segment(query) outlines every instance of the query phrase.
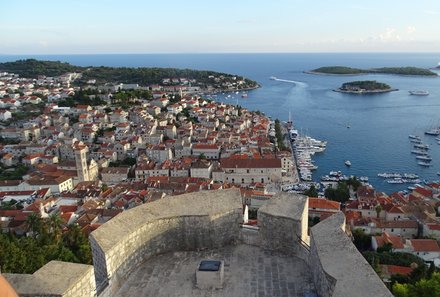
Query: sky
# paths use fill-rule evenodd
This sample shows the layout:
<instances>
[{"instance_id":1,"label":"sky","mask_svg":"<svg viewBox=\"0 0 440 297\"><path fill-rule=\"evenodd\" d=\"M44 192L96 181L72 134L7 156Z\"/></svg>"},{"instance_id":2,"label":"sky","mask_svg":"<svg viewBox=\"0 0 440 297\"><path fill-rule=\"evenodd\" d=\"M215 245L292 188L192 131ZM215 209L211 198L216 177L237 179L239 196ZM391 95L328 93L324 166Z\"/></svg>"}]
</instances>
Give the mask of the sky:
<instances>
[{"instance_id":1,"label":"sky","mask_svg":"<svg viewBox=\"0 0 440 297\"><path fill-rule=\"evenodd\" d=\"M278 52L440 52L440 0L207 0L127 0L123 1L109 0L0 0L0 54L83 54L136 53L231 53Z\"/></svg>"}]
</instances>

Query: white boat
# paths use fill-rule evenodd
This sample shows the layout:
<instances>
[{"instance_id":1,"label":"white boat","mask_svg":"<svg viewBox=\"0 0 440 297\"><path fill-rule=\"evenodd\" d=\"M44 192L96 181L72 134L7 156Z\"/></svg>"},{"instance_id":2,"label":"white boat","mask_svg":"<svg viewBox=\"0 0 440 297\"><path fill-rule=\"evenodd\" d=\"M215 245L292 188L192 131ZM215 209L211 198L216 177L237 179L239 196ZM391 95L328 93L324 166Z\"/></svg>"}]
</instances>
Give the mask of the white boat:
<instances>
[{"instance_id":1,"label":"white boat","mask_svg":"<svg viewBox=\"0 0 440 297\"><path fill-rule=\"evenodd\" d=\"M410 95L421 96L428 96L429 94L429 92L424 90L412 90L414 91L409 91Z\"/></svg>"},{"instance_id":2,"label":"white boat","mask_svg":"<svg viewBox=\"0 0 440 297\"><path fill-rule=\"evenodd\" d=\"M433 128L427 131L425 131L425 134L429 135L433 135L436 136L440 135L440 128Z\"/></svg>"},{"instance_id":3,"label":"white boat","mask_svg":"<svg viewBox=\"0 0 440 297\"><path fill-rule=\"evenodd\" d=\"M418 149L422 149L425 150L429 149L429 145L425 144L414 144L414 146L413 144L414 148Z\"/></svg>"},{"instance_id":4,"label":"white boat","mask_svg":"<svg viewBox=\"0 0 440 297\"><path fill-rule=\"evenodd\" d=\"M272 80L276 80L278 78L274 76L271 76L270 79Z\"/></svg>"},{"instance_id":5,"label":"white boat","mask_svg":"<svg viewBox=\"0 0 440 297\"><path fill-rule=\"evenodd\" d=\"M347 159L344 163L345 165L349 167L350 166L352 165L350 161L348 160Z\"/></svg>"},{"instance_id":6,"label":"white boat","mask_svg":"<svg viewBox=\"0 0 440 297\"><path fill-rule=\"evenodd\" d=\"M407 136L411 139L416 139L421 140L420 136L412 135Z\"/></svg>"},{"instance_id":7,"label":"white boat","mask_svg":"<svg viewBox=\"0 0 440 297\"><path fill-rule=\"evenodd\" d=\"M433 160L432 159L430 156L426 155L418 155L417 157L416 155L416 159L429 162Z\"/></svg>"},{"instance_id":8,"label":"white boat","mask_svg":"<svg viewBox=\"0 0 440 297\"><path fill-rule=\"evenodd\" d=\"M413 154L422 155L426 155L429 153L425 150L411 150L412 155Z\"/></svg>"},{"instance_id":9,"label":"white boat","mask_svg":"<svg viewBox=\"0 0 440 297\"><path fill-rule=\"evenodd\" d=\"M418 162L417 164L421 166L427 167L431 166L431 163L425 162Z\"/></svg>"}]
</instances>

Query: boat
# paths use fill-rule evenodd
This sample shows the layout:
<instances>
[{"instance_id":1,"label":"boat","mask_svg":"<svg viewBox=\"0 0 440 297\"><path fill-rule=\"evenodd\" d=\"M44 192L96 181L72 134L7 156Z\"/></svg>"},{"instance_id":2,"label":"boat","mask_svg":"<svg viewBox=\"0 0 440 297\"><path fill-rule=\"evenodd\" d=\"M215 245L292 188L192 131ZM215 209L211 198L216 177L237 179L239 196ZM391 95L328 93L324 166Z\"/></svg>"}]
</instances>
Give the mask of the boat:
<instances>
[{"instance_id":1,"label":"boat","mask_svg":"<svg viewBox=\"0 0 440 297\"><path fill-rule=\"evenodd\" d=\"M243 98L247 98L248 96L248 94L246 93L244 93L240 96Z\"/></svg>"},{"instance_id":2,"label":"boat","mask_svg":"<svg viewBox=\"0 0 440 297\"><path fill-rule=\"evenodd\" d=\"M433 128L429 130L424 132L427 135L431 135L436 136L440 135L440 128Z\"/></svg>"},{"instance_id":3,"label":"boat","mask_svg":"<svg viewBox=\"0 0 440 297\"><path fill-rule=\"evenodd\" d=\"M440 172L436 172L438 173L436 174L440 176Z\"/></svg>"},{"instance_id":4,"label":"boat","mask_svg":"<svg viewBox=\"0 0 440 297\"><path fill-rule=\"evenodd\" d=\"M424 90L412 90L414 91L409 91L410 95L421 96L428 96L429 94L429 92Z\"/></svg>"},{"instance_id":5,"label":"boat","mask_svg":"<svg viewBox=\"0 0 440 297\"><path fill-rule=\"evenodd\" d=\"M428 162L432 161L432 158L430 156L426 155L420 155L416 156L416 159Z\"/></svg>"},{"instance_id":6,"label":"boat","mask_svg":"<svg viewBox=\"0 0 440 297\"><path fill-rule=\"evenodd\" d=\"M414 144L414 146L413 144L414 148L418 149L422 149L425 150L429 149L429 145L425 144Z\"/></svg>"},{"instance_id":7,"label":"boat","mask_svg":"<svg viewBox=\"0 0 440 297\"><path fill-rule=\"evenodd\" d=\"M429 153L425 150L411 150L412 155L413 154L422 155L426 155Z\"/></svg>"},{"instance_id":8,"label":"boat","mask_svg":"<svg viewBox=\"0 0 440 297\"><path fill-rule=\"evenodd\" d=\"M418 162L417 164L421 166L427 167L431 166L431 163L427 162Z\"/></svg>"},{"instance_id":9,"label":"boat","mask_svg":"<svg viewBox=\"0 0 440 297\"><path fill-rule=\"evenodd\" d=\"M270 79L272 80L276 80L278 78L274 76L271 76Z\"/></svg>"},{"instance_id":10,"label":"boat","mask_svg":"<svg viewBox=\"0 0 440 297\"><path fill-rule=\"evenodd\" d=\"M412 135L407 136L411 139L414 139L421 140L420 136Z\"/></svg>"},{"instance_id":11,"label":"boat","mask_svg":"<svg viewBox=\"0 0 440 297\"><path fill-rule=\"evenodd\" d=\"M348 160L347 160L343 163L347 166L350 167L352 165L350 161Z\"/></svg>"}]
</instances>

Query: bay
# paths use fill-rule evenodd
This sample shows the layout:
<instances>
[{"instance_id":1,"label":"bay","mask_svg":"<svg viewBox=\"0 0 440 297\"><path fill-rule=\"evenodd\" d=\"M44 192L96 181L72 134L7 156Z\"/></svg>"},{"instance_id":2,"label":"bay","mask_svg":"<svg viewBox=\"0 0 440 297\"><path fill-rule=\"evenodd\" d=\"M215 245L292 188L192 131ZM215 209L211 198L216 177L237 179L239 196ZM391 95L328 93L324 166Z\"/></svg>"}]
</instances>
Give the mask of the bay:
<instances>
[{"instance_id":1,"label":"bay","mask_svg":"<svg viewBox=\"0 0 440 297\"><path fill-rule=\"evenodd\" d=\"M249 109L263 111L266 115L286 121L290 110L295 126L302 132L319 139L328 141L327 149L324 153L315 155L316 164L319 168L314 174L314 180L332 170L340 170L349 175L368 176L372 184L379 190L389 193L406 188L406 185L391 185L376 176L378 172L418 173L423 179L434 180L439 179L436 173L440 171L440 147L432 136L422 135L430 127L440 125L440 77L408 77L393 75L327 76L305 74L303 71L325 66L336 65L362 68L414 66L428 68L437 66L440 59L440 53L361 53L285 54L136 54L94 55L0 56L0 62L29 58L65 61L80 66L163 67L173 67L212 70L243 75L261 83L261 88L248 92L248 98L244 99L238 94L219 95L217 100L232 104L238 104ZM377 95L359 95L343 94L331 91L343 83L348 81L365 79L385 82L400 91ZM433 159L431 168L424 168L419 166L414 156L410 154L411 146L408 139L409 134L421 135L423 141L431 145L430 154ZM422 97L409 95L408 90L426 90L430 92L430 96ZM282 82L268 79L271 75L293 82ZM344 160L350 160L352 164L351 168L344 167Z\"/></svg>"}]
</instances>

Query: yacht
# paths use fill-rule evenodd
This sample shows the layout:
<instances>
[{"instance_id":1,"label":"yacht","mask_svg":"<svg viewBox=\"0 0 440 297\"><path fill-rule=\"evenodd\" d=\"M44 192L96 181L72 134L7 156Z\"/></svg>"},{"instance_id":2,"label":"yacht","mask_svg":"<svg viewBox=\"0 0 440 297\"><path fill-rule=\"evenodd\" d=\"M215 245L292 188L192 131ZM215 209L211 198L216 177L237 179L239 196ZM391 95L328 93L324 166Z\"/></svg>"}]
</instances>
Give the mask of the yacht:
<instances>
[{"instance_id":1,"label":"yacht","mask_svg":"<svg viewBox=\"0 0 440 297\"><path fill-rule=\"evenodd\" d=\"M420 155L416 156L416 159L428 162L432 161L432 158L430 156L426 155Z\"/></svg>"},{"instance_id":2,"label":"yacht","mask_svg":"<svg viewBox=\"0 0 440 297\"><path fill-rule=\"evenodd\" d=\"M418 149L422 149L425 150L429 149L429 145L425 144L414 144L414 146L413 144L414 148Z\"/></svg>"},{"instance_id":3,"label":"yacht","mask_svg":"<svg viewBox=\"0 0 440 297\"><path fill-rule=\"evenodd\" d=\"M350 161L348 160L347 160L343 163L347 166L350 167L352 165Z\"/></svg>"},{"instance_id":4,"label":"yacht","mask_svg":"<svg viewBox=\"0 0 440 297\"><path fill-rule=\"evenodd\" d=\"M416 90L412 91L409 91L410 95L421 96L428 96L429 94L429 92L424 90Z\"/></svg>"},{"instance_id":5,"label":"yacht","mask_svg":"<svg viewBox=\"0 0 440 297\"><path fill-rule=\"evenodd\" d=\"M412 155L413 154L422 155L428 155L428 152L425 150L411 150Z\"/></svg>"},{"instance_id":6,"label":"yacht","mask_svg":"<svg viewBox=\"0 0 440 297\"><path fill-rule=\"evenodd\" d=\"M429 135L433 135L436 136L440 135L440 128L433 128L427 131L425 131L425 134Z\"/></svg>"}]
</instances>

